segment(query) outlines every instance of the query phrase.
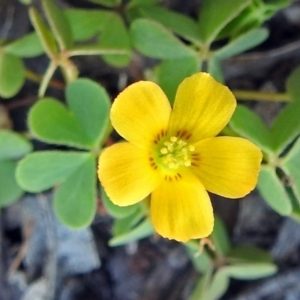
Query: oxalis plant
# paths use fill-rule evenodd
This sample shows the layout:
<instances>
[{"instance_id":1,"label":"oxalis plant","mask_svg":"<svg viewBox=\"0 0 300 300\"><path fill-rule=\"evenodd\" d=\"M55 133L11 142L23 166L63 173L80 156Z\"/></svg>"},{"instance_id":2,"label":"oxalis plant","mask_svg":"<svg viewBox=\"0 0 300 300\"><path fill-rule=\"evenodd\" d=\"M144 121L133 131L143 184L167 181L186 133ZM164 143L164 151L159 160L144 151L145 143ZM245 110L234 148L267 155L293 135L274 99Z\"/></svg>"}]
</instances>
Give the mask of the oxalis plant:
<instances>
[{"instance_id":1,"label":"oxalis plant","mask_svg":"<svg viewBox=\"0 0 300 300\"><path fill-rule=\"evenodd\" d=\"M22 1L28 11L33 31L16 40L0 40L0 96L4 103L18 94L26 80L38 82L37 99L27 114L28 134L22 134L0 127L0 207L8 206L19 199L24 192L39 193L53 188L53 209L59 221L70 228L77 229L89 226L95 217L98 200L114 220L109 243L111 247L127 244L154 234L183 243L192 262L200 276L190 299L219 299L226 291L231 278L246 280L261 278L276 273L276 268L267 252L252 246L232 246L223 220L214 214L207 191L229 198L242 198L256 187L269 206L279 214L300 221L300 120L300 67L296 67L286 80L286 92L281 94L252 91L238 91L227 89L221 66L222 61L251 49L268 39L268 31L262 24L281 9L292 2L287 0L204 0L196 18L170 10L159 0L131 0L124 3L120 0L89 0L95 5L93 9L60 9L54 0L42 0L39 8L31 5L30 1ZM88 78L82 78L73 57L90 55L97 56L114 68L126 68L137 54L156 60L155 67L144 70L144 80L129 85L113 100L104 87ZM240 102L245 99L287 102L269 129L255 112ZM58 85L53 79L55 70L60 70L65 82L65 99L56 99L47 94L48 87ZM43 74L37 74L25 67L24 60L46 54L49 64ZM31 143L31 137L49 144L49 149L64 149L60 150L35 151ZM122 140L110 137L114 128Z\"/></svg>"}]
</instances>

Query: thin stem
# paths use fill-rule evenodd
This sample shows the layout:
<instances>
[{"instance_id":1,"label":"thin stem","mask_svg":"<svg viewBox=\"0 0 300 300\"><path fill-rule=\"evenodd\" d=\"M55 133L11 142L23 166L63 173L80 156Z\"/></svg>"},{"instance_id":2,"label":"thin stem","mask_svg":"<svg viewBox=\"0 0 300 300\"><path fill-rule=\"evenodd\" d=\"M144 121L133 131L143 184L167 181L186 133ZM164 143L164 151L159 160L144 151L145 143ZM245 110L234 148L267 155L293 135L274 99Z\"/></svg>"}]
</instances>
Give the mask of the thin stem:
<instances>
[{"instance_id":1,"label":"thin stem","mask_svg":"<svg viewBox=\"0 0 300 300\"><path fill-rule=\"evenodd\" d=\"M64 61L61 65L60 63L61 70L65 79L65 80L67 83L67 84L73 81L78 78L78 74L79 74L77 67L75 65L71 60L67 59L68 60L64 60Z\"/></svg>"},{"instance_id":2,"label":"thin stem","mask_svg":"<svg viewBox=\"0 0 300 300\"><path fill-rule=\"evenodd\" d=\"M82 48L84 49L79 48L75 49L69 50L69 57L87 55L104 55L108 54L113 55L125 55L129 54L129 52L128 50L116 49L100 49L94 48L96 49L90 48Z\"/></svg>"},{"instance_id":3,"label":"thin stem","mask_svg":"<svg viewBox=\"0 0 300 300\"><path fill-rule=\"evenodd\" d=\"M232 90L233 94L235 95L238 100L249 100L262 101L281 102L290 102L292 101L288 94L284 93L261 92L254 91Z\"/></svg>"},{"instance_id":4,"label":"thin stem","mask_svg":"<svg viewBox=\"0 0 300 300\"><path fill-rule=\"evenodd\" d=\"M55 62L51 61L48 67L44 76L43 77L39 90L38 94L39 98L43 97L51 79L57 67L57 64Z\"/></svg>"},{"instance_id":5,"label":"thin stem","mask_svg":"<svg viewBox=\"0 0 300 300\"><path fill-rule=\"evenodd\" d=\"M41 83L41 82L43 79L44 78L40 75L28 69L25 70L25 75L27 79L33 81L31 82ZM50 80L48 84L49 86L60 89L64 89L65 88L65 84L59 81L55 80Z\"/></svg>"}]
</instances>

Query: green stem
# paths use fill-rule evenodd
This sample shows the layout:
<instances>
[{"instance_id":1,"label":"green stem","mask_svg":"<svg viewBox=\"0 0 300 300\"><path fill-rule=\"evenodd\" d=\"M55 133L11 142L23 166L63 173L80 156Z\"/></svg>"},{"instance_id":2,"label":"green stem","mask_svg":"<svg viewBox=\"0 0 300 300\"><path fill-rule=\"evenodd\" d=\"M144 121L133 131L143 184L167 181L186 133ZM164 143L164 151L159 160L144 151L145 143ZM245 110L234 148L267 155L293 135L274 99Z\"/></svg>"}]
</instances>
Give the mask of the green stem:
<instances>
[{"instance_id":1,"label":"green stem","mask_svg":"<svg viewBox=\"0 0 300 300\"><path fill-rule=\"evenodd\" d=\"M57 67L57 64L52 61L51 61L48 67L44 76L43 77L39 90L38 94L39 98L43 97L50 81Z\"/></svg>"},{"instance_id":2,"label":"green stem","mask_svg":"<svg viewBox=\"0 0 300 300\"><path fill-rule=\"evenodd\" d=\"M40 75L28 69L25 69L25 75L27 79L33 81L31 82L41 83L41 82L43 79L44 78ZM48 82L48 86L50 86L59 89L63 89L65 88L65 84L59 81L54 80L50 80L49 84Z\"/></svg>"},{"instance_id":3,"label":"green stem","mask_svg":"<svg viewBox=\"0 0 300 300\"><path fill-rule=\"evenodd\" d=\"M233 94L235 95L238 100L247 100L264 101L283 102L291 102L291 99L288 94L284 93L261 92L254 91L232 90Z\"/></svg>"}]
</instances>

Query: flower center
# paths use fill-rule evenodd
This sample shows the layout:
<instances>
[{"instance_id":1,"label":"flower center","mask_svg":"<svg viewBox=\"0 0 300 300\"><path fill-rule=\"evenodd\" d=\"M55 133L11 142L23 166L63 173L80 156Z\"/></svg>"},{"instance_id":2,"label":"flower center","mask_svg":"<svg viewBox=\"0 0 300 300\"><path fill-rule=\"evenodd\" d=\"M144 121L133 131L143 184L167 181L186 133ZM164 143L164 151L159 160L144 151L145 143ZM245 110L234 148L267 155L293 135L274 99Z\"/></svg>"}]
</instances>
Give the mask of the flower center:
<instances>
[{"instance_id":1,"label":"flower center","mask_svg":"<svg viewBox=\"0 0 300 300\"><path fill-rule=\"evenodd\" d=\"M159 156L161 161L164 165L170 169L176 169L181 166L185 166L187 167L191 165L191 159L190 155L195 149L194 145L190 145L186 142L174 136L172 136L169 140L165 141L159 151Z\"/></svg>"}]
</instances>

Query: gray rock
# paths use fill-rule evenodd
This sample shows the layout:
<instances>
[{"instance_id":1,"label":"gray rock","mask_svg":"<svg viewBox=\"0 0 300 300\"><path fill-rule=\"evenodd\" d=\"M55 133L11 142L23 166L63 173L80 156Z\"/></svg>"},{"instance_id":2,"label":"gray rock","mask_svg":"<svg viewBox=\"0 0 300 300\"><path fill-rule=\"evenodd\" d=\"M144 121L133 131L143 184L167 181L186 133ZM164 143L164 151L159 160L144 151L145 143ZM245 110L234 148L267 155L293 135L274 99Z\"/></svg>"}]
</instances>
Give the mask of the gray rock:
<instances>
[{"instance_id":1,"label":"gray rock","mask_svg":"<svg viewBox=\"0 0 300 300\"><path fill-rule=\"evenodd\" d=\"M296 253L299 257L298 249L300 245L300 224L292 219L288 218L284 220L284 221L281 227L275 243L272 248L271 253L275 261L283 261L288 259Z\"/></svg>"},{"instance_id":2,"label":"gray rock","mask_svg":"<svg viewBox=\"0 0 300 300\"><path fill-rule=\"evenodd\" d=\"M50 197L41 196L45 199L33 196L28 196L23 200L24 212L24 228L32 226L32 231L29 236L28 247L25 258L25 266L29 269L31 274L38 272L38 269L42 268L48 260L52 258L57 265L61 276L66 276L89 272L92 270L100 267L100 261L90 228L78 230L71 230L60 223L55 217L52 211L51 201Z\"/></svg>"}]
</instances>

